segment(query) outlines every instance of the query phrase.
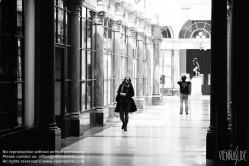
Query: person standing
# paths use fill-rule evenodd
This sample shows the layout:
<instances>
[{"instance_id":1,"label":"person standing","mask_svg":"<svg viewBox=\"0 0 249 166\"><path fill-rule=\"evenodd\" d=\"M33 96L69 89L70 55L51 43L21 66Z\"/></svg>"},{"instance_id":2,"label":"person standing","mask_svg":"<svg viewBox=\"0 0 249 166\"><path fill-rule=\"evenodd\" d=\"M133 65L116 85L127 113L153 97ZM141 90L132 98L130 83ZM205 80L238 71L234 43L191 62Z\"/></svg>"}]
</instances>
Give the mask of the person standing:
<instances>
[{"instance_id":1,"label":"person standing","mask_svg":"<svg viewBox=\"0 0 249 166\"><path fill-rule=\"evenodd\" d=\"M185 74L183 74L177 83L179 84L180 88L180 114L184 113L183 112L183 103L185 103L185 111L187 115L188 113L188 101L189 89L189 85L191 84L190 80L187 80L187 78Z\"/></svg>"},{"instance_id":2,"label":"person standing","mask_svg":"<svg viewBox=\"0 0 249 166\"><path fill-rule=\"evenodd\" d=\"M118 94L118 107L120 115L120 120L121 120L123 124L122 125L122 129L124 129L124 131L127 131L127 126L129 118L128 115L130 109L132 104L134 104L134 102L132 98L134 95L134 90L131 81L130 77L125 77L123 82L121 83L117 92Z\"/></svg>"}]
</instances>

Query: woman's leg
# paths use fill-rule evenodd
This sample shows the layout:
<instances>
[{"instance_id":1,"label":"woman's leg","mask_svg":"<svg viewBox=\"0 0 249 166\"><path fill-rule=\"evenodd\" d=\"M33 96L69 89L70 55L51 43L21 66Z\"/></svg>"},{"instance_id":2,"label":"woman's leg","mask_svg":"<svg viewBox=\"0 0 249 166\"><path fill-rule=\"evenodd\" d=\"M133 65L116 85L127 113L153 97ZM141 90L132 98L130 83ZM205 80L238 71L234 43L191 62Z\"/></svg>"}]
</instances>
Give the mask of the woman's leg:
<instances>
[{"instance_id":1,"label":"woman's leg","mask_svg":"<svg viewBox=\"0 0 249 166\"><path fill-rule=\"evenodd\" d=\"M129 118L129 110L131 105L131 101L129 101L129 102L125 104L125 108L124 112L125 116L125 125L124 130L127 131L127 126Z\"/></svg>"},{"instance_id":2,"label":"woman's leg","mask_svg":"<svg viewBox=\"0 0 249 166\"><path fill-rule=\"evenodd\" d=\"M123 124L122 123L122 128L123 130L125 125L124 124L125 121L124 116L124 107L125 107L124 103L119 103L119 107L120 119L121 120Z\"/></svg>"}]
</instances>

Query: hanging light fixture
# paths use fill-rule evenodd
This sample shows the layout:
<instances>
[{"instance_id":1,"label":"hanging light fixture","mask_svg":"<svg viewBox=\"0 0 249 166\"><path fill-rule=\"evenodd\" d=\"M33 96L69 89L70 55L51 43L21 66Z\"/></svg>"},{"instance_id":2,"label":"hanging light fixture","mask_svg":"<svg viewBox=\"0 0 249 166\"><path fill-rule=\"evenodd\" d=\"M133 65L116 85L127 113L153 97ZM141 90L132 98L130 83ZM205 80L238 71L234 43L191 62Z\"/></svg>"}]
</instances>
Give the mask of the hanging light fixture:
<instances>
[{"instance_id":1,"label":"hanging light fixture","mask_svg":"<svg viewBox=\"0 0 249 166\"><path fill-rule=\"evenodd\" d=\"M204 32L199 32L195 39L194 38L194 42L199 44L199 49L202 50L202 49L206 51L207 50L206 45L206 38L204 34L202 33Z\"/></svg>"}]
</instances>

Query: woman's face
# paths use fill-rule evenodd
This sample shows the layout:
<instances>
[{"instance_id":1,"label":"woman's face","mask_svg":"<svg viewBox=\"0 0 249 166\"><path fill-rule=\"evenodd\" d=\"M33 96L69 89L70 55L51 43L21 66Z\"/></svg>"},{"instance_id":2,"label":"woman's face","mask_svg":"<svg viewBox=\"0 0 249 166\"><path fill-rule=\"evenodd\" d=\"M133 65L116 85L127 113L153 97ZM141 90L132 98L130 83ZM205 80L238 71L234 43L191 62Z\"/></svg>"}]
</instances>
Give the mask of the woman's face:
<instances>
[{"instance_id":1,"label":"woman's face","mask_svg":"<svg viewBox=\"0 0 249 166\"><path fill-rule=\"evenodd\" d=\"M130 83L130 80L127 76L125 79L125 83L127 84Z\"/></svg>"}]
</instances>

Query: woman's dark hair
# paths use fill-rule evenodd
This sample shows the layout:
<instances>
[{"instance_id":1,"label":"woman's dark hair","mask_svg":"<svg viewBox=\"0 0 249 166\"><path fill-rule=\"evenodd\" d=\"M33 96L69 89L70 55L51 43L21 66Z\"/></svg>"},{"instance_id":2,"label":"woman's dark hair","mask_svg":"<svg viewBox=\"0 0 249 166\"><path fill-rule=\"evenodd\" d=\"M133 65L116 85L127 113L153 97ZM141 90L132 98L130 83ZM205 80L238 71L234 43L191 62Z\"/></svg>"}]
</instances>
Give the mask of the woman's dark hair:
<instances>
[{"instance_id":1,"label":"woman's dark hair","mask_svg":"<svg viewBox=\"0 0 249 166\"><path fill-rule=\"evenodd\" d=\"M125 77L122 83L123 84L124 84L126 79L129 79L129 83L131 84L131 78L129 77Z\"/></svg>"}]
</instances>

